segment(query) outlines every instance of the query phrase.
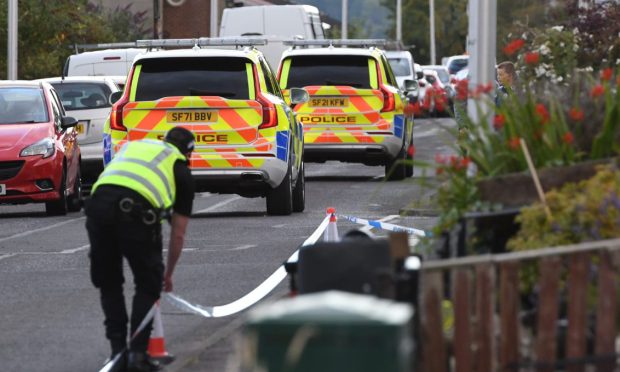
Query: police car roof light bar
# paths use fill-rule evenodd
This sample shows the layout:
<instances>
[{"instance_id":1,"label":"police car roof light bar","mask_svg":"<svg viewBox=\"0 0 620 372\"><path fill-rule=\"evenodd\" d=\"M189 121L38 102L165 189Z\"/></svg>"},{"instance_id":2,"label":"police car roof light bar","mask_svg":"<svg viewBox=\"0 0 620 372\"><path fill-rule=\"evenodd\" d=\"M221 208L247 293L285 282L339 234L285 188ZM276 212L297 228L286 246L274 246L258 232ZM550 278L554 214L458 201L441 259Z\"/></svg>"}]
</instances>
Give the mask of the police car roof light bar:
<instances>
[{"instance_id":1,"label":"police car roof light bar","mask_svg":"<svg viewBox=\"0 0 620 372\"><path fill-rule=\"evenodd\" d=\"M358 46L363 47L382 46L386 45L386 40L382 39L322 39L320 40L285 40L282 44L294 47L319 46Z\"/></svg>"},{"instance_id":2,"label":"police car roof light bar","mask_svg":"<svg viewBox=\"0 0 620 372\"><path fill-rule=\"evenodd\" d=\"M139 40L135 43L140 47L153 48L180 47L188 47L217 46L246 46L263 45L267 44L267 40L263 38L251 38L247 37L231 38L212 38L200 37L202 38L188 39L163 39L143 40Z\"/></svg>"}]
</instances>

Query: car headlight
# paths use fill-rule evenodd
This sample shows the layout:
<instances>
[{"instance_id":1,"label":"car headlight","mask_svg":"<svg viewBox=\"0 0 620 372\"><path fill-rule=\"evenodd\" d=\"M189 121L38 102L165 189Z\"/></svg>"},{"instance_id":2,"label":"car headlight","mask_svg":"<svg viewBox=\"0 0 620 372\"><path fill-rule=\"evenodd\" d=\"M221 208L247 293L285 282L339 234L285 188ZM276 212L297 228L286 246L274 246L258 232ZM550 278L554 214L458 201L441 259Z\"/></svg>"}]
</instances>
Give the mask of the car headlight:
<instances>
[{"instance_id":1,"label":"car headlight","mask_svg":"<svg viewBox=\"0 0 620 372\"><path fill-rule=\"evenodd\" d=\"M25 148L21 151L20 156L24 157L29 156L42 155L43 159L49 157L53 155L55 151L55 146L54 141L50 138L45 138Z\"/></svg>"}]
</instances>

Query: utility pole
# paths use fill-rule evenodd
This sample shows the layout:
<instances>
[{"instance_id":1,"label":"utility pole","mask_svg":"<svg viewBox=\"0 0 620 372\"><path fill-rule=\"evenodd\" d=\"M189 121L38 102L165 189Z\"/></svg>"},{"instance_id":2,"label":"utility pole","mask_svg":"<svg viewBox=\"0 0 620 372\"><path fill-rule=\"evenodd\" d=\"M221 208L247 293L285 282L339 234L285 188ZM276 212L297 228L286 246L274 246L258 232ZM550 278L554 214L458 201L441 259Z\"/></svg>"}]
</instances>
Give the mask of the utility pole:
<instances>
[{"instance_id":1,"label":"utility pole","mask_svg":"<svg viewBox=\"0 0 620 372\"><path fill-rule=\"evenodd\" d=\"M8 19L8 25L7 32L8 36L7 45L7 80L16 80L18 77L18 0L8 0L8 11L7 15Z\"/></svg>"},{"instance_id":2,"label":"utility pole","mask_svg":"<svg viewBox=\"0 0 620 372\"><path fill-rule=\"evenodd\" d=\"M396 9L396 40L398 45L400 45L402 40L402 0L397 0Z\"/></svg>"},{"instance_id":3,"label":"utility pole","mask_svg":"<svg viewBox=\"0 0 620 372\"><path fill-rule=\"evenodd\" d=\"M341 38L344 39L348 39L348 0L342 0L341 29Z\"/></svg>"},{"instance_id":4,"label":"utility pole","mask_svg":"<svg viewBox=\"0 0 620 372\"><path fill-rule=\"evenodd\" d=\"M469 30L467 44L467 50L469 55L470 89L474 89L482 84L494 84L495 80L496 32L497 6L497 0L469 0L468 14L469 16ZM474 100L468 100L468 113L471 119L477 122L480 118ZM486 105L482 105L482 115L492 109Z\"/></svg>"},{"instance_id":5,"label":"utility pole","mask_svg":"<svg viewBox=\"0 0 620 372\"><path fill-rule=\"evenodd\" d=\"M435 33L435 27L434 4L434 0L429 0L429 10L430 32L430 64L435 66L436 62L436 56Z\"/></svg>"},{"instance_id":6,"label":"utility pole","mask_svg":"<svg viewBox=\"0 0 620 372\"><path fill-rule=\"evenodd\" d=\"M210 37L217 37L218 33L218 0L211 0L210 5Z\"/></svg>"}]
</instances>

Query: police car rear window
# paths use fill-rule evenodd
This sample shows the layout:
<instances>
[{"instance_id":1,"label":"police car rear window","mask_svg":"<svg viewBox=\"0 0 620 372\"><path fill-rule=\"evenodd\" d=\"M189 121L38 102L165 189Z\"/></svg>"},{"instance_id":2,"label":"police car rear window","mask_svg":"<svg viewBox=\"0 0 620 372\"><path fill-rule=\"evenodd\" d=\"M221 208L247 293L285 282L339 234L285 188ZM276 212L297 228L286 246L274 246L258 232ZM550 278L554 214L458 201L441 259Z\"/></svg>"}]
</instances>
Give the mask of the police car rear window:
<instances>
[{"instance_id":1,"label":"police car rear window","mask_svg":"<svg viewBox=\"0 0 620 372\"><path fill-rule=\"evenodd\" d=\"M370 89L369 62L369 58L364 56L338 55L333 56L299 56L291 58L291 62L287 82L287 88L294 87L333 85L351 86L355 88L361 88Z\"/></svg>"},{"instance_id":2,"label":"police car rear window","mask_svg":"<svg viewBox=\"0 0 620 372\"><path fill-rule=\"evenodd\" d=\"M142 61L135 94L135 101L150 101L172 96L217 96L229 99L249 99L248 80L246 69L246 63L251 63L247 60L242 58L229 58L211 57L199 58L194 57L190 58L173 58L147 59Z\"/></svg>"}]
</instances>

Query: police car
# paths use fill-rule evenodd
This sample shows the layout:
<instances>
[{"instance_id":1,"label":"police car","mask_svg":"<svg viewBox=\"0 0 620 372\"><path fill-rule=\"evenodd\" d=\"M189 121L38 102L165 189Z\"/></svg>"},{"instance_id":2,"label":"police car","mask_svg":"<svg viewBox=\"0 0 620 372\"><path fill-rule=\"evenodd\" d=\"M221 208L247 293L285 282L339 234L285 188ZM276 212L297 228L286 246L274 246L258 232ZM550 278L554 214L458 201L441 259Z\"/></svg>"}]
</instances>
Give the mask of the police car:
<instances>
[{"instance_id":1,"label":"police car","mask_svg":"<svg viewBox=\"0 0 620 372\"><path fill-rule=\"evenodd\" d=\"M304 124L305 161L323 162L330 160L362 163L368 165L384 165L386 178L390 180L400 180L413 175L413 117L404 115L405 101L403 92L399 89L395 78L383 51L374 45L381 44L381 40L293 40L286 43L292 47L283 54L278 73L279 86L285 94L294 87L306 89L310 95L309 101L293 106L298 118Z\"/></svg>"},{"instance_id":2,"label":"police car","mask_svg":"<svg viewBox=\"0 0 620 372\"><path fill-rule=\"evenodd\" d=\"M137 46L156 50L137 56L128 77L125 91L111 96L114 103L104 134L104 163L108 163L114 154L127 141L146 139L162 139L165 133L174 126L183 126L196 135L196 146L190 160L190 166L198 191L221 193L234 193L247 197L266 197L267 214L283 215L303 211L305 207L303 148L303 129L284 99L275 77L261 53L252 46L266 42L261 39L246 38L232 39L192 39L138 40ZM309 97L306 91L299 89L290 93L291 102L302 103ZM232 46L238 49L222 49Z\"/></svg>"}]
</instances>

